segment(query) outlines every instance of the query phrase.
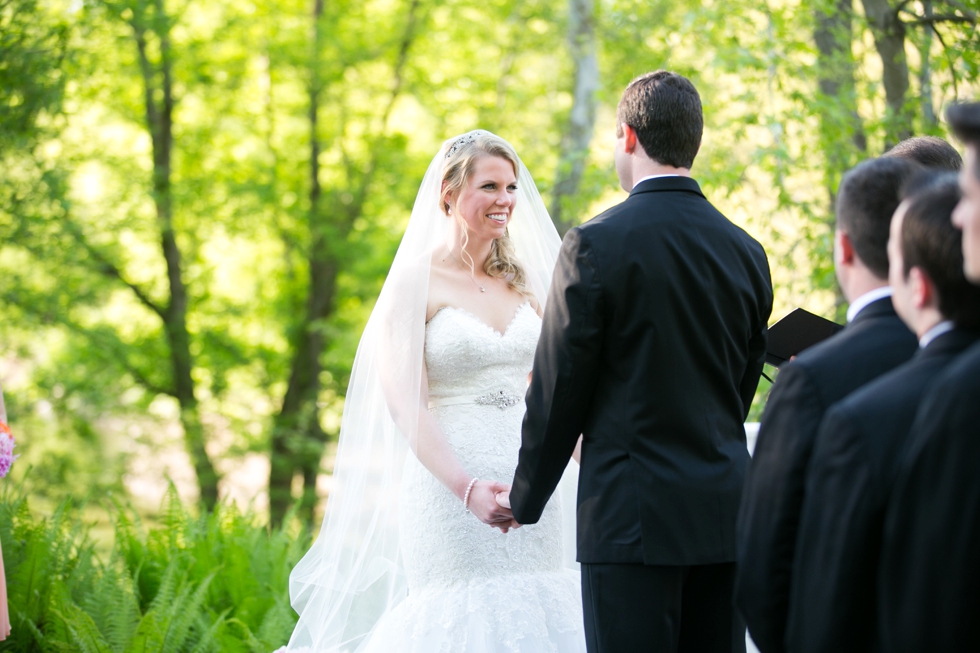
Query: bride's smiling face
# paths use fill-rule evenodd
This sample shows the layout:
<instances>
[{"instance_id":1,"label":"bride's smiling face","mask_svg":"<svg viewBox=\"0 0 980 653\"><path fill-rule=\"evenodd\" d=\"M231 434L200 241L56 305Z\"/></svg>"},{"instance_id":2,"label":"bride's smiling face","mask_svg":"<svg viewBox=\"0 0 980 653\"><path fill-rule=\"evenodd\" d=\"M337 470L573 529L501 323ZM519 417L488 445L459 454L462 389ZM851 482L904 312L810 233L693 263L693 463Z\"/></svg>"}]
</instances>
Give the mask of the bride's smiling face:
<instances>
[{"instance_id":1,"label":"bride's smiling face","mask_svg":"<svg viewBox=\"0 0 980 653\"><path fill-rule=\"evenodd\" d=\"M496 156L482 156L474 162L473 171L454 202L450 203L453 216L462 221L468 231L468 237L473 240L490 240L503 237L516 203L517 181L513 164L506 159Z\"/></svg>"}]
</instances>

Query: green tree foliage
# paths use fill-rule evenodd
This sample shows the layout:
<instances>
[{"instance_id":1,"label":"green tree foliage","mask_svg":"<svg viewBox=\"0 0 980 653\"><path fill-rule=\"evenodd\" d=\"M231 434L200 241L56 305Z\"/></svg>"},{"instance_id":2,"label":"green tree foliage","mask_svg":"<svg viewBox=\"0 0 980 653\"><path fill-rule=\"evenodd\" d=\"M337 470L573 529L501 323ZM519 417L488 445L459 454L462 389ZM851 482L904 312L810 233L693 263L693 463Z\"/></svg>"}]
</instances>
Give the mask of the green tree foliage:
<instances>
[{"instance_id":1,"label":"green tree foliage","mask_svg":"<svg viewBox=\"0 0 980 653\"><path fill-rule=\"evenodd\" d=\"M232 652L266 653L286 643L296 621L286 593L288 574L308 545L307 531L297 520L287 519L287 527L270 532L256 525L255 514L242 514L232 506L219 504L212 514L194 518L180 502L172 488L165 499L158 524L146 528L132 510L117 504L112 511L115 521L115 544L107 558L97 555L79 518L79 510L69 501L62 504L50 518L42 519L33 514L19 489L7 487L0 496L0 534L6 570L13 635L0 645L0 651L96 653L179 653Z\"/></svg>"},{"instance_id":2,"label":"green tree foliage","mask_svg":"<svg viewBox=\"0 0 980 653\"><path fill-rule=\"evenodd\" d=\"M796 304L839 318L843 308L831 267L832 204L842 172L908 133L942 133L941 108L951 100L978 95L978 0L857 1L580 0L281 0L206 0L0 0L0 365L24 460L34 465L30 490L56 496L89 488L121 489L133 441L178 428L205 507L215 503L226 475L247 452L269 455L269 499L274 522L297 500L304 520L312 517L327 444L336 436L356 343L397 246L424 170L443 139L478 126L498 132L516 145L564 231L622 198L612 166L616 101L630 79L651 69L670 68L691 77L701 91L707 121L704 142L693 172L713 202L766 245L777 284L776 318Z\"/></svg>"}]
</instances>

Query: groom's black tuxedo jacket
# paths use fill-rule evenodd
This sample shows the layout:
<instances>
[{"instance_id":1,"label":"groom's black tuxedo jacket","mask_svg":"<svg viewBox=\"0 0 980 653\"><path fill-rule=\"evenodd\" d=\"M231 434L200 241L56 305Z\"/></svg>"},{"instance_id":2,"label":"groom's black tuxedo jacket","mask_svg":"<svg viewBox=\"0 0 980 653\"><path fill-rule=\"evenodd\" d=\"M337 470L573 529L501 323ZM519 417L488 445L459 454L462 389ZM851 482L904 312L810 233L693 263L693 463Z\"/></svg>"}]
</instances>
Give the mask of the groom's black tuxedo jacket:
<instances>
[{"instance_id":1,"label":"groom's black tuxedo jacket","mask_svg":"<svg viewBox=\"0 0 980 653\"><path fill-rule=\"evenodd\" d=\"M585 563L638 563L658 565L694 565L734 561L734 526L748 457L742 425L756 389L763 362L773 292L764 248L713 208L690 177L664 177L640 182L624 202L566 234L552 283L528 393L522 445L510 500L519 523L536 523L559 480L580 434L584 434L578 492L578 561Z\"/></svg>"},{"instance_id":2,"label":"groom's black tuxedo jacket","mask_svg":"<svg viewBox=\"0 0 980 653\"><path fill-rule=\"evenodd\" d=\"M763 415L738 518L738 550L735 601L761 653L776 653L784 650L791 576L805 486L805 477L817 431L828 408L861 386L909 360L918 348L917 340L895 313L889 297L873 302L861 310L843 331L799 355L795 361L783 365L773 387Z\"/></svg>"},{"instance_id":3,"label":"groom's black tuxedo jacket","mask_svg":"<svg viewBox=\"0 0 980 653\"><path fill-rule=\"evenodd\" d=\"M921 404L911 430L908 448L888 503L879 573L879 618L880 652L893 653L929 651L962 652L980 650L980 449L980 344L974 345L950 364Z\"/></svg>"},{"instance_id":4,"label":"groom's black tuxedo jacket","mask_svg":"<svg viewBox=\"0 0 980 653\"><path fill-rule=\"evenodd\" d=\"M807 477L795 562L793 566L786 648L796 653L864 653L877 649L876 609L877 581L885 512L888 498L907 448L911 426L921 401L947 366L978 338L976 333L956 330L938 336L907 363L873 381L830 408L818 432Z\"/></svg>"}]
</instances>

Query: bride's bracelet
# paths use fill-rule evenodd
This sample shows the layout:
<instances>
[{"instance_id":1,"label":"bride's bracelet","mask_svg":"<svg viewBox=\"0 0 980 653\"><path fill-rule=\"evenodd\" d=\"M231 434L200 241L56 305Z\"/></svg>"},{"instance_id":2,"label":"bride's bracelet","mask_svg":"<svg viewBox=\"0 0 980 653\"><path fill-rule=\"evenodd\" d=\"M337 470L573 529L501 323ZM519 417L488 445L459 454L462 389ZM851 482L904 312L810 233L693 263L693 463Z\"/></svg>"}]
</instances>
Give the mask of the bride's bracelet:
<instances>
[{"instance_id":1,"label":"bride's bracelet","mask_svg":"<svg viewBox=\"0 0 980 653\"><path fill-rule=\"evenodd\" d=\"M479 479L473 478L469 484L465 493L463 502L466 512L470 512L468 505L468 501L473 488Z\"/></svg>"}]
</instances>

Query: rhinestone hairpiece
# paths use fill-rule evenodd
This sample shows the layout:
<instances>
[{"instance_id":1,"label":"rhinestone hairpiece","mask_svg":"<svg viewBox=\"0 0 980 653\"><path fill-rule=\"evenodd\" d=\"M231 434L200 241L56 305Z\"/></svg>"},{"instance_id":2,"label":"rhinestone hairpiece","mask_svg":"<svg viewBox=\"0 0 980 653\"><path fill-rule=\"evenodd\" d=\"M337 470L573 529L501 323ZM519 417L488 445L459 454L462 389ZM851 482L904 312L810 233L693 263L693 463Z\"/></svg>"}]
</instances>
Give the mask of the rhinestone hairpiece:
<instances>
[{"instance_id":1,"label":"rhinestone hairpiece","mask_svg":"<svg viewBox=\"0 0 980 653\"><path fill-rule=\"evenodd\" d=\"M476 130L463 135L454 141L447 151L445 158L448 159L452 157L456 152L464 146L475 141L479 137L488 133L482 130Z\"/></svg>"}]
</instances>

